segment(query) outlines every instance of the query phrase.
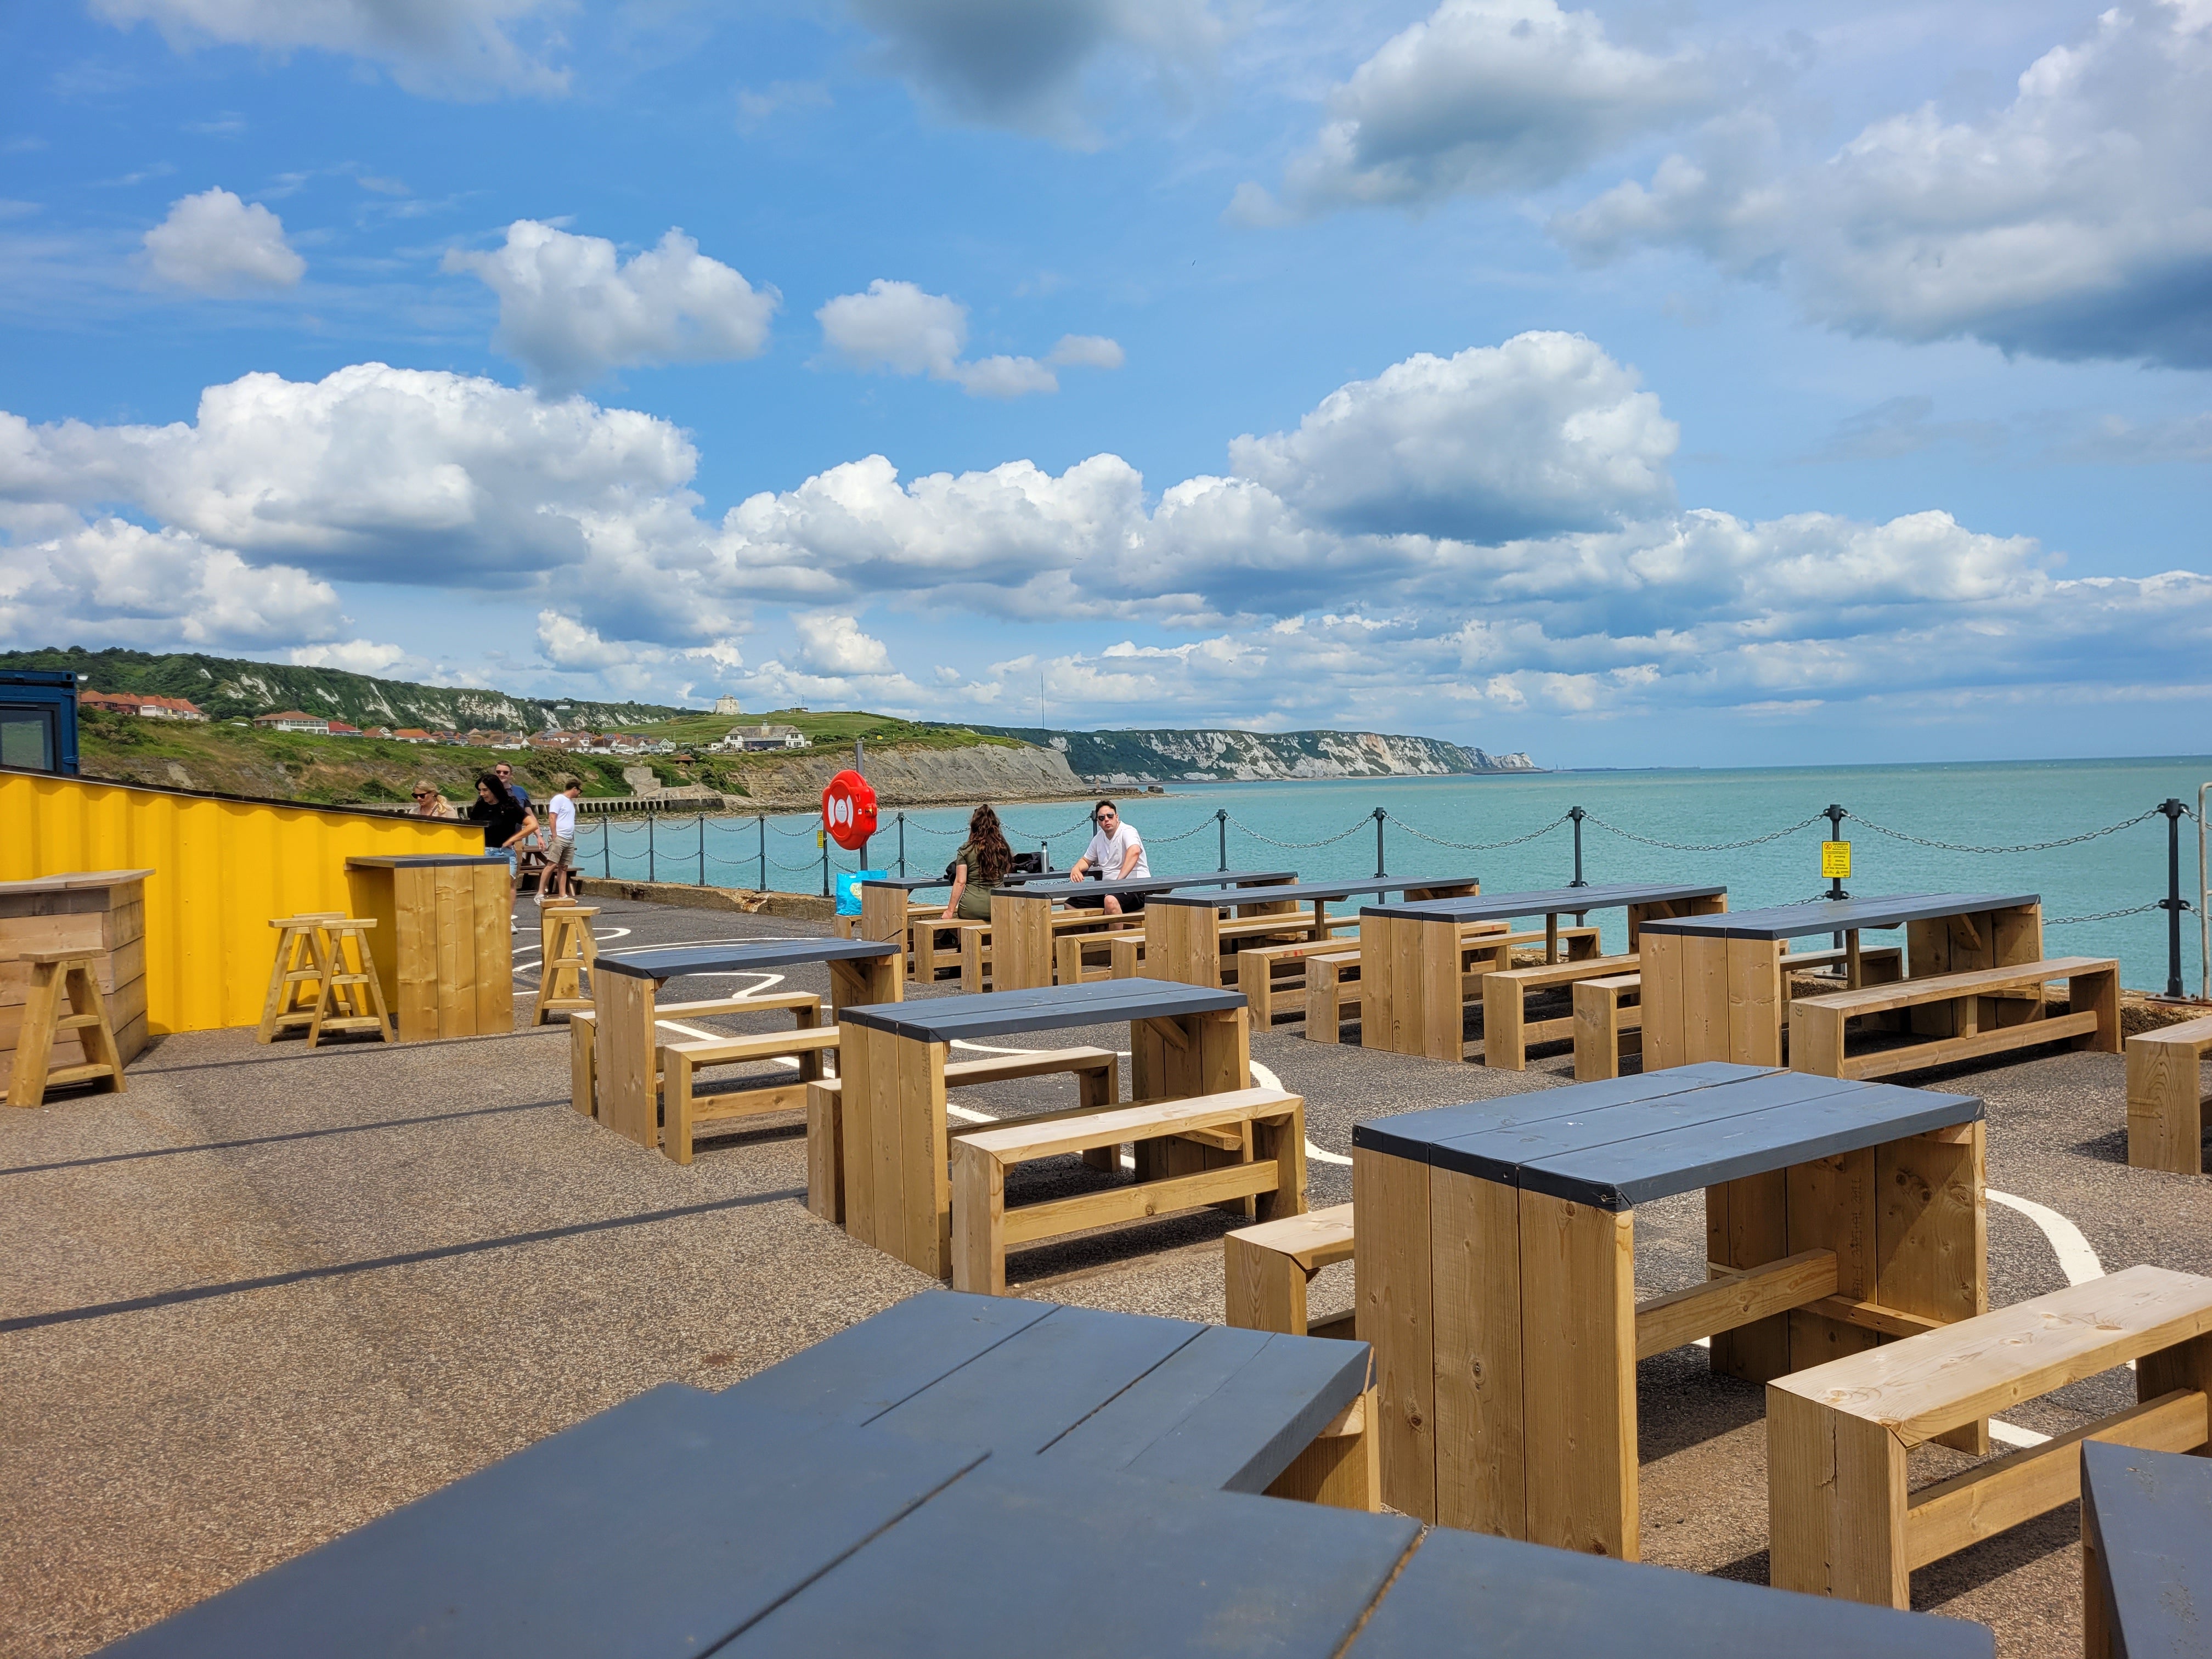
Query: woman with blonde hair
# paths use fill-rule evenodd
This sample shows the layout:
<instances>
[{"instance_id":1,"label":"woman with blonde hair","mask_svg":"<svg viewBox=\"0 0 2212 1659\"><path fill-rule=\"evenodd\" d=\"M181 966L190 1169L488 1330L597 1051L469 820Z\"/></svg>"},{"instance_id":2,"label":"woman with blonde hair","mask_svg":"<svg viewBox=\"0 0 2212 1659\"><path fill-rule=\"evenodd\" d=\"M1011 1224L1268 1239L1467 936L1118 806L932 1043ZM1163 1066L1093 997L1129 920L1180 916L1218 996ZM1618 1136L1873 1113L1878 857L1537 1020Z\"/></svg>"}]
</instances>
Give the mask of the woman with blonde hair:
<instances>
[{"instance_id":1,"label":"woman with blonde hair","mask_svg":"<svg viewBox=\"0 0 2212 1659\"><path fill-rule=\"evenodd\" d=\"M433 783L427 780L418 780L410 787L413 801L412 815L434 818L451 818L455 816L453 807L442 796Z\"/></svg>"},{"instance_id":2,"label":"woman with blonde hair","mask_svg":"<svg viewBox=\"0 0 2212 1659\"><path fill-rule=\"evenodd\" d=\"M1012 868L1014 855L1004 835L998 815L990 805L982 805L971 813L968 838L956 853L952 889L942 920L990 921L990 889L1002 883Z\"/></svg>"}]
</instances>

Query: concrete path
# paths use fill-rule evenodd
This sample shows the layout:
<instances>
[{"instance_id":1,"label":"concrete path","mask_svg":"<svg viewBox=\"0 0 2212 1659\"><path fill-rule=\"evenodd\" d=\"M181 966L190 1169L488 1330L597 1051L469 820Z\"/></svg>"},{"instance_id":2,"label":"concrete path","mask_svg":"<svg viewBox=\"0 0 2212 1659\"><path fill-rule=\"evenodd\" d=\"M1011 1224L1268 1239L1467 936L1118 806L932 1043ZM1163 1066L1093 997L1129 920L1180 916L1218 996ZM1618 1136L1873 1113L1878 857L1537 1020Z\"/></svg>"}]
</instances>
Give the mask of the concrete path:
<instances>
[{"instance_id":1,"label":"concrete path","mask_svg":"<svg viewBox=\"0 0 2212 1659\"><path fill-rule=\"evenodd\" d=\"M566 1032L557 1029L410 1048L258 1046L246 1031L168 1038L134 1065L125 1097L76 1096L0 1120L7 1279L0 1294L0 1650L21 1655L82 1654L663 1380L722 1386L925 1286L922 1277L817 1221L803 1209L803 1133L795 1116L704 1147L689 1170L603 1131L569 1109ZM1990 1222L1993 1301L2002 1304L2058 1287L2083 1272L2143 1261L2212 1274L2212 1185L2125 1168L2118 1057L2063 1054L1940 1077L1990 1102L1991 1188L2044 1213L1993 1203ZM1759 1390L1710 1376L1692 1348L1641 1365L1645 1559L1760 1581L1765 1575L1764 1434ZM1279 1032L1255 1038L1254 1059L1308 1100L1313 1205L1349 1199L1349 1130L1354 1120L1567 1081L1564 1054L1519 1075L1316 1044ZM1016 1293L1199 1319L1220 1317L1219 1218L1210 1213L1024 1252L1012 1262ZM2007 1655L2079 1652L2078 1522L2072 1508L1914 1576L1918 1606L1993 1624ZM609 902L599 919L609 948L820 932L805 923ZM1638 1279L1652 1292L1702 1278L1703 1214L1694 1197L1639 1212ZM2021 1435L2058 1431L2130 1397L2124 1371L2014 1413ZM1054 1080L961 1092L963 1108L997 1115L1073 1103L1072 1084ZM1127 1041L1111 1029L1040 1035L1034 1046ZM1316 1287L1316 1309L1349 1299L1348 1268ZM670 996L702 996L745 981L673 981ZM1035 1180L1072 1186L1087 1176L1046 1165ZM810 969L786 988L827 990Z\"/></svg>"}]
</instances>

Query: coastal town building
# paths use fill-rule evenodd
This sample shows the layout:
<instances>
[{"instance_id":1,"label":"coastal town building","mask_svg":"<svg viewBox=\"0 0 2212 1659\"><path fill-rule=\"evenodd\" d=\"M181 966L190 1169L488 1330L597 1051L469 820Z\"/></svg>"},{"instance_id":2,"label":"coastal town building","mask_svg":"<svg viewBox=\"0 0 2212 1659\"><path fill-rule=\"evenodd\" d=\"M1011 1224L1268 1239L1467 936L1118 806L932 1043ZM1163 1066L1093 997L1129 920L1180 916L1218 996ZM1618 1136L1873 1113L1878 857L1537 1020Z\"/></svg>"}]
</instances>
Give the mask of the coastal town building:
<instances>
[{"instance_id":1,"label":"coastal town building","mask_svg":"<svg viewBox=\"0 0 2212 1659\"><path fill-rule=\"evenodd\" d=\"M80 708L94 708L143 718L165 719L205 722L209 717L196 705L183 698L144 693L115 694L88 691L77 694Z\"/></svg>"},{"instance_id":2,"label":"coastal town building","mask_svg":"<svg viewBox=\"0 0 2212 1659\"><path fill-rule=\"evenodd\" d=\"M811 739L796 728L789 726L763 722L758 726L736 726L711 748L723 751L760 751L811 748Z\"/></svg>"},{"instance_id":3,"label":"coastal town building","mask_svg":"<svg viewBox=\"0 0 2212 1659\"><path fill-rule=\"evenodd\" d=\"M328 720L295 709L271 713L255 717L253 723L257 727L283 732L326 735L330 730Z\"/></svg>"},{"instance_id":4,"label":"coastal town building","mask_svg":"<svg viewBox=\"0 0 2212 1659\"><path fill-rule=\"evenodd\" d=\"M401 728L392 731L390 735L394 740L412 744L427 744L434 741L430 733L422 728Z\"/></svg>"}]
</instances>

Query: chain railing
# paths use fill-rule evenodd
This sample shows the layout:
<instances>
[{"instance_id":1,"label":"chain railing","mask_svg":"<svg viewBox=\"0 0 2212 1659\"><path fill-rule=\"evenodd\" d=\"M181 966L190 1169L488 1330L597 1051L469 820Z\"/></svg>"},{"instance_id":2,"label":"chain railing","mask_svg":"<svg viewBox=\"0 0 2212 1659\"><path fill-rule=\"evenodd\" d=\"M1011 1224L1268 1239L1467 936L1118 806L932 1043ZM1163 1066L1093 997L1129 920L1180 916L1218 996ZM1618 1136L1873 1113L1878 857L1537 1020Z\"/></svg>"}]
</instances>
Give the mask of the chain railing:
<instances>
[{"instance_id":1,"label":"chain railing","mask_svg":"<svg viewBox=\"0 0 2212 1659\"><path fill-rule=\"evenodd\" d=\"M1978 845L1915 835L1834 807L1760 834L1717 842L1688 842L1644 834L1576 807L1522 834L1486 841L1459 840L1430 832L1383 808L1375 809L1334 834L1310 840L1284 840L1222 810L1172 833L1146 836L1148 847L1164 849L1214 830L1223 837L1222 865L1227 868L1227 831L1231 828L1262 845L1285 852L1313 852L1343 843L1371 826L1376 833L1378 877L1383 866L1385 824L1428 845L1464 852L1498 851L1529 844L1574 826L1576 884L1582 884L1582 830L1584 823L1637 845L1685 854L1706 855L1745 851L1805 833L1828 819L1832 838L1846 820L1886 839L1935 852L1982 857L2027 855L2085 845L2164 816L2169 825L2169 890L2165 897L2131 906L2045 920L2045 927L2063 927L2120 920L2162 910L2169 915L2167 995L2180 997L2179 917L2197 906L2182 896L2179 883L2179 830L2183 819L2197 822L2199 812L2177 799L2108 824L2061 837L2022 843ZM617 851L629 862L643 852L648 880L654 878L659 859L672 854L662 839L669 830L693 830L696 842L674 854L696 871L696 884L707 885L708 868L752 872L764 887L770 870L789 875L820 875L826 890L833 873L853 873L836 864L817 824L796 815L781 823L766 813L750 814L759 845L750 855L734 859L708 848L706 825L709 814L698 811L678 818L647 813L643 823L598 818L601 874L611 877ZM898 867L904 875L906 831L948 839L965 836L965 825L947 828L913 822L902 811L878 834L898 834ZM817 836L820 855L794 863L769 854L769 831L787 839ZM1064 827L1046 831L1007 824L1009 840L1043 845L1091 829L1088 815ZM1840 883L1818 896L1838 897Z\"/></svg>"}]
</instances>

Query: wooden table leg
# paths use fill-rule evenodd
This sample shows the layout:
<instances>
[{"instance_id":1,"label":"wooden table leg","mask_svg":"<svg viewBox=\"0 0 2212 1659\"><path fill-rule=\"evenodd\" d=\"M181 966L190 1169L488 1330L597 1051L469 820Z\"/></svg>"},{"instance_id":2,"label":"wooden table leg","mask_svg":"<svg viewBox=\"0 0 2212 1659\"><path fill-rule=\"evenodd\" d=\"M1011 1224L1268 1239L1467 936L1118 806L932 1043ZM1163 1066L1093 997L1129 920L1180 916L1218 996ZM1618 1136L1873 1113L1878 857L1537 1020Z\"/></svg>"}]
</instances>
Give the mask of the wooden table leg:
<instances>
[{"instance_id":1,"label":"wooden table leg","mask_svg":"<svg viewBox=\"0 0 2212 1659\"><path fill-rule=\"evenodd\" d=\"M1632 1212L1608 1211L1524 1189L1519 1194L1523 1438L1528 1540L1630 1561L1639 1559Z\"/></svg>"},{"instance_id":2,"label":"wooden table leg","mask_svg":"<svg viewBox=\"0 0 2212 1659\"><path fill-rule=\"evenodd\" d=\"M1049 899L993 894L991 901L992 988L1000 990L1049 986L1054 977L1052 907Z\"/></svg>"},{"instance_id":3,"label":"wooden table leg","mask_svg":"<svg viewBox=\"0 0 2212 1659\"><path fill-rule=\"evenodd\" d=\"M1396 992L1395 975L1394 936L1397 923L1388 917L1362 917L1359 924L1361 1046L1385 1050L1392 1048Z\"/></svg>"},{"instance_id":4,"label":"wooden table leg","mask_svg":"<svg viewBox=\"0 0 2212 1659\"><path fill-rule=\"evenodd\" d=\"M1547 965L1559 962L1559 917L1557 914L1547 914L1546 917L1546 952L1545 960Z\"/></svg>"},{"instance_id":5,"label":"wooden table leg","mask_svg":"<svg viewBox=\"0 0 2212 1659\"><path fill-rule=\"evenodd\" d=\"M1440 1519L1437 1498L1435 1377L1437 1364L1433 1326L1431 1261L1430 1165L1357 1146L1353 1153L1354 1206L1358 1223L1355 1236L1356 1329L1358 1339L1371 1344L1380 1403L1377 1425L1383 1502L1401 1512L1431 1522Z\"/></svg>"},{"instance_id":6,"label":"wooden table leg","mask_svg":"<svg viewBox=\"0 0 2212 1659\"><path fill-rule=\"evenodd\" d=\"M939 1278L948 1276L951 1264L950 1175L944 1073L949 1044L906 1038L847 1023L841 1035L845 1228L852 1236Z\"/></svg>"},{"instance_id":7,"label":"wooden table leg","mask_svg":"<svg viewBox=\"0 0 2212 1659\"><path fill-rule=\"evenodd\" d=\"M1433 1361L1434 1522L1513 1539L1528 1536L1525 1469L1519 1193L1513 1188L1451 1170L1432 1167L1427 1170ZM1368 1224L1364 1209L1358 1211L1362 1236Z\"/></svg>"},{"instance_id":8,"label":"wooden table leg","mask_svg":"<svg viewBox=\"0 0 2212 1659\"><path fill-rule=\"evenodd\" d=\"M1888 1143L1875 1149L1876 1194L1875 1302L1884 1307L1948 1325L1988 1311L1985 1125L1978 1121ZM1979 1456L1990 1449L1986 1419L1937 1437L1937 1443Z\"/></svg>"},{"instance_id":9,"label":"wooden table leg","mask_svg":"<svg viewBox=\"0 0 2212 1659\"><path fill-rule=\"evenodd\" d=\"M647 1147L659 1146L655 1003L658 983L630 974L606 974L597 990L596 1067L602 1124Z\"/></svg>"},{"instance_id":10,"label":"wooden table leg","mask_svg":"<svg viewBox=\"0 0 2212 1659\"><path fill-rule=\"evenodd\" d=\"M1781 1260L1790 1253L1786 1172L1775 1170L1706 1188L1707 1259L1712 1267L1750 1268ZM1761 1383L1791 1372L1789 1316L1778 1314L1711 1337L1710 1365L1713 1372Z\"/></svg>"}]
</instances>

